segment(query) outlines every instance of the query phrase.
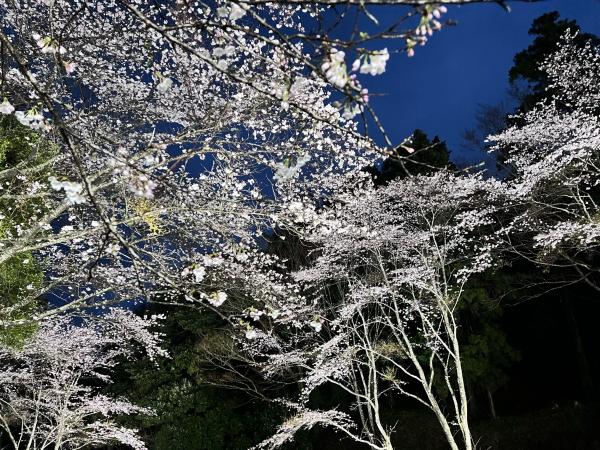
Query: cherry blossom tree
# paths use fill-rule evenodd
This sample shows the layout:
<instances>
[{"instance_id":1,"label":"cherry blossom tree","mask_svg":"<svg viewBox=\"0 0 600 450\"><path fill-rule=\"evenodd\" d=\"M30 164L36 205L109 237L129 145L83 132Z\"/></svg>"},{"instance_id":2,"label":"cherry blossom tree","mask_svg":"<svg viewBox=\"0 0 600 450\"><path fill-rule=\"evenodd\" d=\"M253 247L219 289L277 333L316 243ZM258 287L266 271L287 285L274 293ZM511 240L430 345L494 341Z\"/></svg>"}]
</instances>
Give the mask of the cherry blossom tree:
<instances>
[{"instance_id":1,"label":"cherry blossom tree","mask_svg":"<svg viewBox=\"0 0 600 450\"><path fill-rule=\"evenodd\" d=\"M314 264L293 274L306 296L303 309L292 298L287 310L295 311L291 318L273 320L272 305L269 321L253 311L255 351L264 355L266 373L273 377L300 370L302 391L295 405L296 412L274 437L264 442L261 447L275 448L290 439L297 430L318 425L332 426L374 449L391 449L392 425L382 418L384 398L395 393L409 397L426 406L436 415L451 448L473 448L474 444L468 421L468 403L462 366L459 340L460 326L457 311L465 285L472 275L492 268L501 242L495 234L496 214L504 205L504 189L500 181L483 179L481 175L456 175L442 171L432 175L424 175L392 181L384 187L359 189L352 195L337 197L332 206L318 212L308 224L304 239L315 245L317 254ZM351 417L342 411L313 411L307 407L312 392L323 384L332 384L353 396L359 419L359 429L353 429ZM441 384L448 397L445 402L439 388Z\"/></svg>"},{"instance_id":2,"label":"cherry blossom tree","mask_svg":"<svg viewBox=\"0 0 600 450\"><path fill-rule=\"evenodd\" d=\"M114 417L125 414L152 414L149 410L135 406L124 399L114 399L98 393L100 385L110 381L110 372L120 359L129 355L132 349L131 342L144 346L150 357L166 356L158 345L158 337L147 330L157 318L144 320L125 310L115 310L101 317L78 319L79 323L75 323L68 317L55 317L44 322L40 327L36 335L19 350L0 349L0 359L3 370L0 374L0 425L14 449L83 448L117 442L136 449L144 449L145 445L133 430L123 427L114 421Z\"/></svg>"},{"instance_id":3,"label":"cherry blossom tree","mask_svg":"<svg viewBox=\"0 0 600 450\"><path fill-rule=\"evenodd\" d=\"M557 52L549 57L542 67L549 79L548 91L552 93L548 100L537 105L529 112L518 117L516 125L491 138L497 147L506 150L516 175L507 185L516 204L514 215L505 230L515 251L543 267L553 267L574 272L576 281L583 281L598 290L594 275L598 270L594 263L599 238L598 218L600 212L598 202L600 132L598 102L600 98L600 51L590 44L582 47L575 42L576 35L567 31Z\"/></svg>"}]
</instances>

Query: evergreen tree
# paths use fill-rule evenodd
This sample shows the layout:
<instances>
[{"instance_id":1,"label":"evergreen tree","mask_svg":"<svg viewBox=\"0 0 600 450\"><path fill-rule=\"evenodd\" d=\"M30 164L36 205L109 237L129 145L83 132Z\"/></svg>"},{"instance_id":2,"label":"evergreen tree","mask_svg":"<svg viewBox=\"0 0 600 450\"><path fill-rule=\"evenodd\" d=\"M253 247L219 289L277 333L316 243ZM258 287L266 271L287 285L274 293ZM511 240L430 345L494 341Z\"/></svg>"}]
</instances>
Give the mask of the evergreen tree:
<instances>
[{"instance_id":1,"label":"evergreen tree","mask_svg":"<svg viewBox=\"0 0 600 450\"><path fill-rule=\"evenodd\" d=\"M430 173L436 170L444 168L452 169L456 168L450 160L450 152L447 147L445 142L437 136L430 140L425 132L417 128L409 138L400 146L396 148L396 154L385 159L380 168L372 167L367 170L373 174L374 180L376 185L383 185L399 177L403 177L409 174L413 175Z\"/></svg>"}]
</instances>

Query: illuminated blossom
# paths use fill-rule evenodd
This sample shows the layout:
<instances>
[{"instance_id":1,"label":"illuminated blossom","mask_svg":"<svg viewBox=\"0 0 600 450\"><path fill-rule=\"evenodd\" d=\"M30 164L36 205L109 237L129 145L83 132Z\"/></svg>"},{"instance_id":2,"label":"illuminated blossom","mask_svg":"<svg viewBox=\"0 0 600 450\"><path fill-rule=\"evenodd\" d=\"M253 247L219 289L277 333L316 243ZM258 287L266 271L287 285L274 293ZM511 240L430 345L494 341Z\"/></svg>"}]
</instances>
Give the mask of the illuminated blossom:
<instances>
[{"instance_id":1,"label":"illuminated blossom","mask_svg":"<svg viewBox=\"0 0 600 450\"><path fill-rule=\"evenodd\" d=\"M3 102L0 105L0 113L6 115L12 114L15 110L14 106L5 98Z\"/></svg>"},{"instance_id":2,"label":"illuminated blossom","mask_svg":"<svg viewBox=\"0 0 600 450\"><path fill-rule=\"evenodd\" d=\"M209 295L208 301L212 306L216 307L220 307L227 299L227 294L223 292L218 292L214 294L210 296Z\"/></svg>"},{"instance_id":3,"label":"illuminated blossom","mask_svg":"<svg viewBox=\"0 0 600 450\"><path fill-rule=\"evenodd\" d=\"M85 203L87 198L82 194L83 190L83 186L81 183L65 181L59 181L53 176L48 178L51 188L57 191L64 190L68 204L78 204Z\"/></svg>"},{"instance_id":4,"label":"illuminated blossom","mask_svg":"<svg viewBox=\"0 0 600 450\"><path fill-rule=\"evenodd\" d=\"M348 81L348 76L344 60L345 56L344 52L333 48L329 54L329 60L325 62L321 65L321 69L324 73L328 81L339 88L343 88Z\"/></svg>"},{"instance_id":5,"label":"illuminated blossom","mask_svg":"<svg viewBox=\"0 0 600 450\"><path fill-rule=\"evenodd\" d=\"M378 75L384 73L386 69L386 64L389 58L389 54L387 48L384 48L383 50L372 52L366 56L366 60L360 68L360 73L368 74L373 75Z\"/></svg>"}]
</instances>

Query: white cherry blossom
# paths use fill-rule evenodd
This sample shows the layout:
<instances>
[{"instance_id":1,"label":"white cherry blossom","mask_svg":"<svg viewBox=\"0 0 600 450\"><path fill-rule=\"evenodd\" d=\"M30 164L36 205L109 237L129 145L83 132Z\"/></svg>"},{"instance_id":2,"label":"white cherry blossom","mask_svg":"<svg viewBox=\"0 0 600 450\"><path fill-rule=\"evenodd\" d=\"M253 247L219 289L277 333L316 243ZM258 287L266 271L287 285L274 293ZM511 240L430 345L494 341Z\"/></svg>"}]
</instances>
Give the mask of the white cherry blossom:
<instances>
[{"instance_id":1,"label":"white cherry blossom","mask_svg":"<svg viewBox=\"0 0 600 450\"><path fill-rule=\"evenodd\" d=\"M6 115L12 114L15 110L14 106L5 98L1 104L0 105L0 113Z\"/></svg>"}]
</instances>

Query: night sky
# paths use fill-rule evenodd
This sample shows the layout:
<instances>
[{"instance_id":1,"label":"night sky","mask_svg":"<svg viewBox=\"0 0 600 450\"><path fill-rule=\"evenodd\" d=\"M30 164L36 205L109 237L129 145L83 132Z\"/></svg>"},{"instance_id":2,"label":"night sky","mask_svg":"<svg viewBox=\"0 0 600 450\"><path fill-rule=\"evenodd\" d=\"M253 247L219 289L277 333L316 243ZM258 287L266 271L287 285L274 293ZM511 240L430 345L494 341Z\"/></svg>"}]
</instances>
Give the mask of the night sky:
<instances>
[{"instance_id":1,"label":"night sky","mask_svg":"<svg viewBox=\"0 0 600 450\"><path fill-rule=\"evenodd\" d=\"M394 143L398 143L416 128L421 128L431 136L438 135L447 142L452 152L452 159L457 162L481 160L482 154L464 149L462 136L466 128L475 128L475 117L478 104L496 104L508 98L508 72L515 54L528 46L532 39L527 33L533 20L544 13L555 10L559 12L562 18L575 19L583 31L600 35L600 0L547 0L535 4L511 2L512 13L508 13L497 4L480 4L451 7L445 17L459 22L456 27L447 27L434 35L426 46L417 48L416 56L408 59L405 54L395 54L389 59L387 72L376 79L369 80L369 85L385 95L371 100Z\"/></svg>"}]
</instances>

